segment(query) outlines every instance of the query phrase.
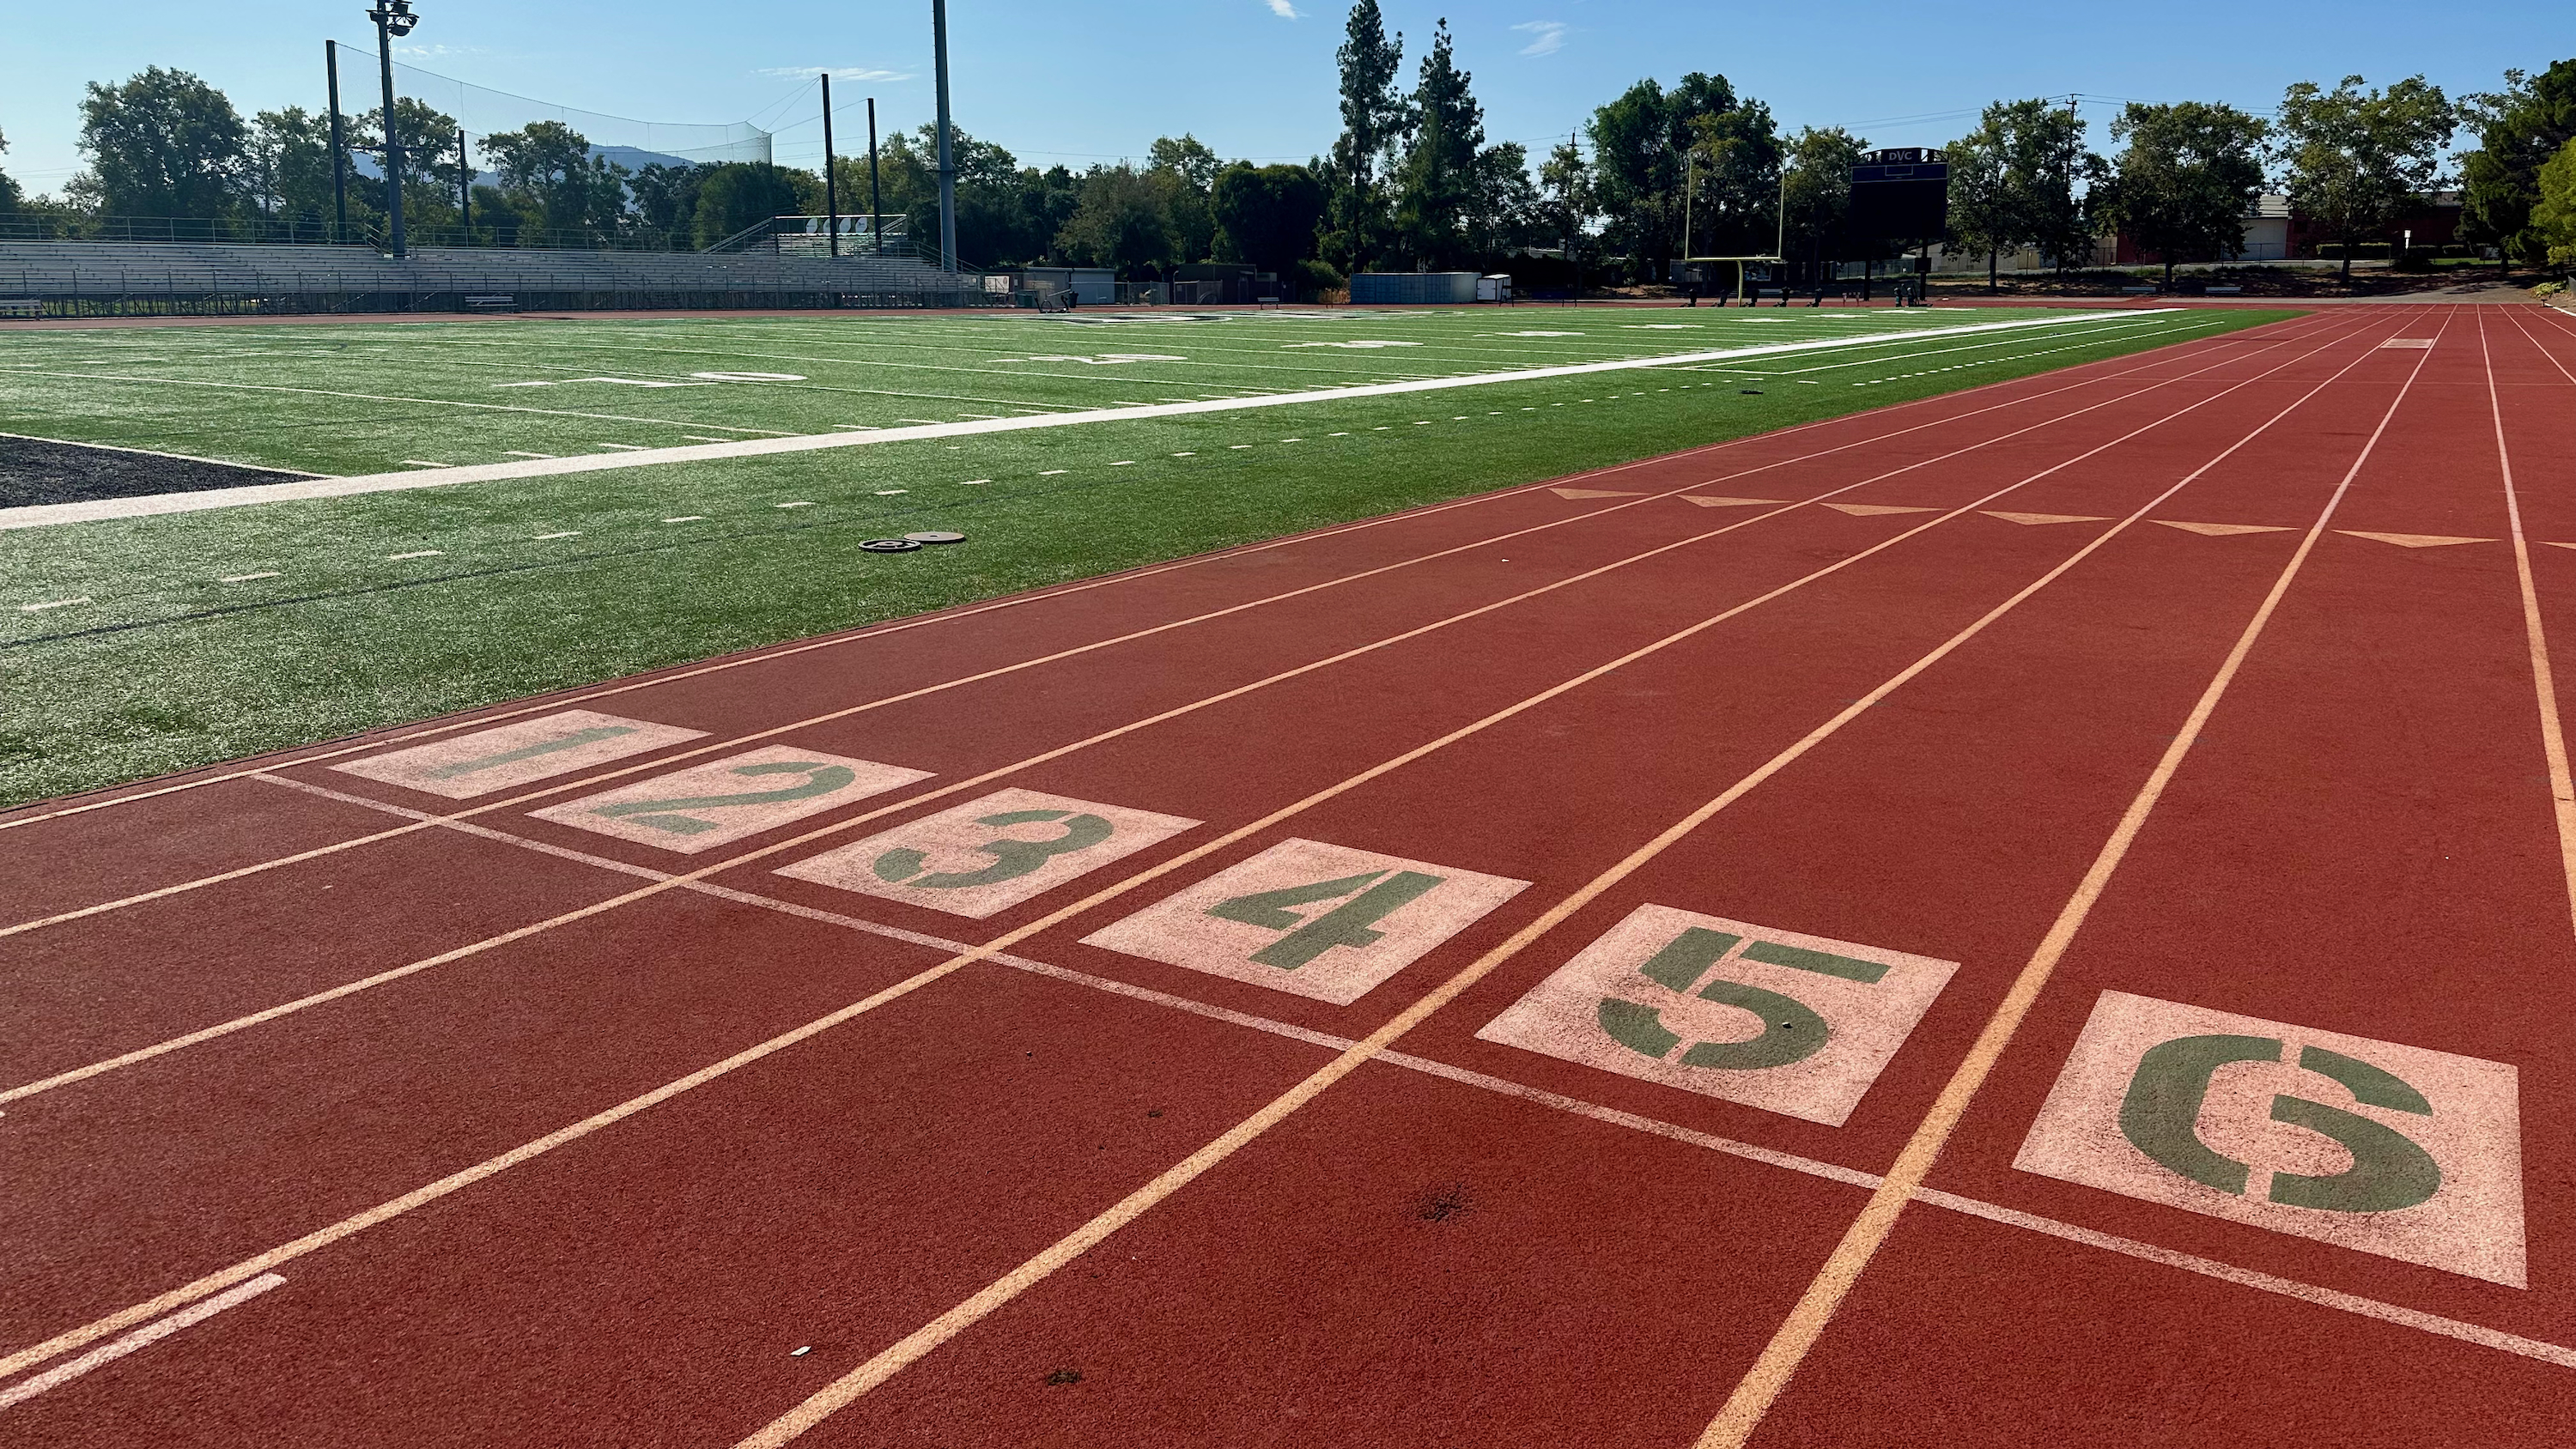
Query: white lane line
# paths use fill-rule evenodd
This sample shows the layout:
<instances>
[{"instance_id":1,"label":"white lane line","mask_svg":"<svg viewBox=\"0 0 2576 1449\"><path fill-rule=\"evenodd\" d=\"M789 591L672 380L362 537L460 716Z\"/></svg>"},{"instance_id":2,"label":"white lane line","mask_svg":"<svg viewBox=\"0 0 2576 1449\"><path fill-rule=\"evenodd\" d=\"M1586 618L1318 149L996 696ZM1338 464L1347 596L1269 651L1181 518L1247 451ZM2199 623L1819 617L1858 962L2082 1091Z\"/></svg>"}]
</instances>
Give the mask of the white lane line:
<instances>
[{"instance_id":1,"label":"white lane line","mask_svg":"<svg viewBox=\"0 0 2576 1449\"><path fill-rule=\"evenodd\" d=\"M285 1283L281 1276L272 1272L256 1276L224 1292L162 1317L56 1368L0 1390L0 1409L5 1409L46 1392L111 1361L127 1355Z\"/></svg>"},{"instance_id":2,"label":"white lane line","mask_svg":"<svg viewBox=\"0 0 2576 1449\"><path fill-rule=\"evenodd\" d=\"M908 489L898 488L875 490L876 496L891 496L907 493Z\"/></svg>"},{"instance_id":3,"label":"white lane line","mask_svg":"<svg viewBox=\"0 0 2576 1449\"><path fill-rule=\"evenodd\" d=\"M634 452L644 452L652 450L642 445L602 442L591 445L596 448Z\"/></svg>"},{"instance_id":4,"label":"white lane line","mask_svg":"<svg viewBox=\"0 0 2576 1449\"><path fill-rule=\"evenodd\" d=\"M370 475L224 490L0 509L0 530L301 499L635 467L1063 427L1369 398L1822 350L1842 350L1924 338L2108 324L2132 326L2177 315L2174 309L2130 309L2122 311L1983 323L1750 346L1707 352L1665 355L1174 404L1134 405L968 422L897 418L910 426L865 433L832 433L748 439L727 443L468 466L433 472Z\"/></svg>"},{"instance_id":5,"label":"white lane line","mask_svg":"<svg viewBox=\"0 0 2576 1449\"><path fill-rule=\"evenodd\" d=\"M226 583L236 583L273 578L281 576L281 571L263 571L231 576L224 576L218 581Z\"/></svg>"},{"instance_id":6,"label":"white lane line","mask_svg":"<svg viewBox=\"0 0 2576 1449\"><path fill-rule=\"evenodd\" d=\"M778 503L772 506L779 509L790 509L817 506L812 501L790 501Z\"/></svg>"},{"instance_id":7,"label":"white lane line","mask_svg":"<svg viewBox=\"0 0 2576 1449\"><path fill-rule=\"evenodd\" d=\"M1050 469L1048 470L1041 470L1038 476L1055 476L1063 474L1070 470L1064 469ZM973 480L988 482L991 480Z\"/></svg>"},{"instance_id":8,"label":"white lane line","mask_svg":"<svg viewBox=\"0 0 2576 1449\"><path fill-rule=\"evenodd\" d=\"M441 468L449 466L448 464L426 460L399 460L406 466L437 468Z\"/></svg>"},{"instance_id":9,"label":"white lane line","mask_svg":"<svg viewBox=\"0 0 2576 1449\"><path fill-rule=\"evenodd\" d=\"M692 435L682 434L683 438L692 441L716 443L735 441L732 439L700 435Z\"/></svg>"},{"instance_id":10,"label":"white lane line","mask_svg":"<svg viewBox=\"0 0 2576 1449\"><path fill-rule=\"evenodd\" d=\"M443 550L429 549L384 556L388 561L395 561L437 556L442 556Z\"/></svg>"},{"instance_id":11,"label":"white lane line","mask_svg":"<svg viewBox=\"0 0 2576 1449\"><path fill-rule=\"evenodd\" d=\"M1110 463L1108 466L1132 466L1135 460L1118 460Z\"/></svg>"},{"instance_id":12,"label":"white lane line","mask_svg":"<svg viewBox=\"0 0 2576 1449\"><path fill-rule=\"evenodd\" d=\"M580 536L579 531L561 531L534 536L537 541L553 540Z\"/></svg>"},{"instance_id":13,"label":"white lane line","mask_svg":"<svg viewBox=\"0 0 2576 1449\"><path fill-rule=\"evenodd\" d=\"M706 516L702 515L684 515L664 518L660 521L666 524L671 524L705 520Z\"/></svg>"},{"instance_id":14,"label":"white lane line","mask_svg":"<svg viewBox=\"0 0 2576 1449\"><path fill-rule=\"evenodd\" d=\"M19 605L20 612L32 613L91 603L91 599L87 595L75 598Z\"/></svg>"},{"instance_id":15,"label":"white lane line","mask_svg":"<svg viewBox=\"0 0 2576 1449\"><path fill-rule=\"evenodd\" d=\"M543 459L548 460L555 459L559 455L523 450L504 450L507 455L535 459Z\"/></svg>"}]
</instances>

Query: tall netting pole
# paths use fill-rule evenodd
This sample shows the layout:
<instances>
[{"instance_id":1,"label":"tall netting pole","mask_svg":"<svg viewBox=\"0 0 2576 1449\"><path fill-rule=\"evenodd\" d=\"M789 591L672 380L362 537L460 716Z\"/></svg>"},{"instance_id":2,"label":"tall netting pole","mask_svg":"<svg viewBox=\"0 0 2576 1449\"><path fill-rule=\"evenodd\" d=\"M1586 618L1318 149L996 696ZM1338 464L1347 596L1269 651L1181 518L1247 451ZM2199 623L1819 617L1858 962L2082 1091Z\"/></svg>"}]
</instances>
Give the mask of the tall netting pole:
<instances>
[{"instance_id":1,"label":"tall netting pole","mask_svg":"<svg viewBox=\"0 0 2576 1449\"><path fill-rule=\"evenodd\" d=\"M395 14L390 0L380 0L376 9L370 13L378 28L382 96L381 127L391 256L399 260L407 255L402 199L401 154L396 117L396 101L390 47L392 32L389 26Z\"/></svg>"},{"instance_id":2,"label":"tall netting pole","mask_svg":"<svg viewBox=\"0 0 2576 1449\"><path fill-rule=\"evenodd\" d=\"M954 273L957 269L955 201L945 0L932 0L937 108L937 153L940 218L940 264L943 270Z\"/></svg>"},{"instance_id":3,"label":"tall netting pole","mask_svg":"<svg viewBox=\"0 0 2576 1449\"><path fill-rule=\"evenodd\" d=\"M836 181L830 76L827 69L820 76L822 105L827 213L828 254L835 259L839 256L838 241L839 218Z\"/></svg>"},{"instance_id":4,"label":"tall netting pole","mask_svg":"<svg viewBox=\"0 0 2576 1449\"><path fill-rule=\"evenodd\" d=\"M869 165L871 220L870 232L873 251L882 256L882 200L879 180L877 123L874 97L867 98L869 145Z\"/></svg>"},{"instance_id":5,"label":"tall netting pole","mask_svg":"<svg viewBox=\"0 0 2576 1449\"><path fill-rule=\"evenodd\" d=\"M346 147L340 102L335 41L326 39L326 64L335 210L333 242L347 241L346 196Z\"/></svg>"}]
</instances>

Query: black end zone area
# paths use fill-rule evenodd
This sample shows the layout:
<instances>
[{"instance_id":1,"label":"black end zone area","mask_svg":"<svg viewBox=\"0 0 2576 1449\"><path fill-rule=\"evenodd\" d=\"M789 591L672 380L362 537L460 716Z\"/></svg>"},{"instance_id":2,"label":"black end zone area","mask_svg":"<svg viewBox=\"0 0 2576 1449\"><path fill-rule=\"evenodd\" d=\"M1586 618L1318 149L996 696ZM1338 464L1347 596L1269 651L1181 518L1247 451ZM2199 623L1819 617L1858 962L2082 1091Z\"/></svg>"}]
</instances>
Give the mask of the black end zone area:
<instances>
[{"instance_id":1,"label":"black end zone area","mask_svg":"<svg viewBox=\"0 0 2576 1449\"><path fill-rule=\"evenodd\" d=\"M27 438L0 434L0 508L211 490L299 480L308 474Z\"/></svg>"}]
</instances>

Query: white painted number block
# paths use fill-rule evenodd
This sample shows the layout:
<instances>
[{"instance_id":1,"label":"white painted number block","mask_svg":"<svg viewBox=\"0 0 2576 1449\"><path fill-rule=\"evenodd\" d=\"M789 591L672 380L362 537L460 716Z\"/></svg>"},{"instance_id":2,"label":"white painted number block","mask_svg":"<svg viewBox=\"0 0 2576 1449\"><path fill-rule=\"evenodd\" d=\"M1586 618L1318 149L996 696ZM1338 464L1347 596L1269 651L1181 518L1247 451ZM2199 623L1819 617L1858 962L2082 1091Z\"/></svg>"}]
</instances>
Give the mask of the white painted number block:
<instances>
[{"instance_id":1,"label":"white painted number block","mask_svg":"<svg viewBox=\"0 0 2576 1449\"><path fill-rule=\"evenodd\" d=\"M1345 1006L1523 890L1525 882L1302 839L1291 839L1083 939L1089 944Z\"/></svg>"},{"instance_id":2,"label":"white painted number block","mask_svg":"<svg viewBox=\"0 0 2576 1449\"><path fill-rule=\"evenodd\" d=\"M986 918L1195 826L1199 821L1013 788L1007 789L780 869L776 874L973 918Z\"/></svg>"},{"instance_id":3,"label":"white painted number block","mask_svg":"<svg viewBox=\"0 0 2576 1449\"><path fill-rule=\"evenodd\" d=\"M2509 1065L2114 992L2103 992L2014 1164L2024 1171L2502 1284L2525 1286L2525 1257L2516 1070Z\"/></svg>"},{"instance_id":4,"label":"white painted number block","mask_svg":"<svg viewBox=\"0 0 2576 1449\"><path fill-rule=\"evenodd\" d=\"M535 818L689 854L704 851L930 777L930 772L783 746L771 746L533 812Z\"/></svg>"},{"instance_id":5,"label":"white painted number block","mask_svg":"<svg viewBox=\"0 0 2576 1449\"><path fill-rule=\"evenodd\" d=\"M336 765L333 770L448 798L462 799L592 767L706 736L706 732L575 709Z\"/></svg>"},{"instance_id":6,"label":"white painted number block","mask_svg":"<svg viewBox=\"0 0 2576 1449\"><path fill-rule=\"evenodd\" d=\"M1955 970L1956 963L1653 905L1642 905L1476 1033L1479 1038L1835 1127L1845 1122Z\"/></svg>"}]
</instances>

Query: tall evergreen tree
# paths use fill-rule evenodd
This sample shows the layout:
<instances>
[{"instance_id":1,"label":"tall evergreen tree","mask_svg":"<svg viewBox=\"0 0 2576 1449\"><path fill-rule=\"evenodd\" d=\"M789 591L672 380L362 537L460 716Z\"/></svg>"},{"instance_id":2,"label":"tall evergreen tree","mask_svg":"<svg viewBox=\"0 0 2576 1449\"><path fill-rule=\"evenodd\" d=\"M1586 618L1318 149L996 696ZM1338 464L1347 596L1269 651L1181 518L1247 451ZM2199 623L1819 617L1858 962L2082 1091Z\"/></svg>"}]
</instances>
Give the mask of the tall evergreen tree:
<instances>
[{"instance_id":1,"label":"tall evergreen tree","mask_svg":"<svg viewBox=\"0 0 2576 1449\"><path fill-rule=\"evenodd\" d=\"M1469 262L1477 251L1467 232L1477 208L1478 159L1484 145L1483 111L1472 95L1470 74L1455 66L1452 39L1443 18L1421 63L1418 82L1406 110L1413 126L1400 171L1395 227L1400 243L1415 263L1430 268L1451 269Z\"/></svg>"},{"instance_id":2,"label":"tall evergreen tree","mask_svg":"<svg viewBox=\"0 0 2576 1449\"><path fill-rule=\"evenodd\" d=\"M1330 212L1331 248L1347 271L1360 271L1383 252L1387 244L1387 208L1381 178L1407 128L1406 106L1395 85L1402 57L1402 34L1387 35L1377 0L1358 0L1348 15L1345 42L1336 52L1340 76L1340 107L1344 128L1332 151L1333 194Z\"/></svg>"}]
</instances>

